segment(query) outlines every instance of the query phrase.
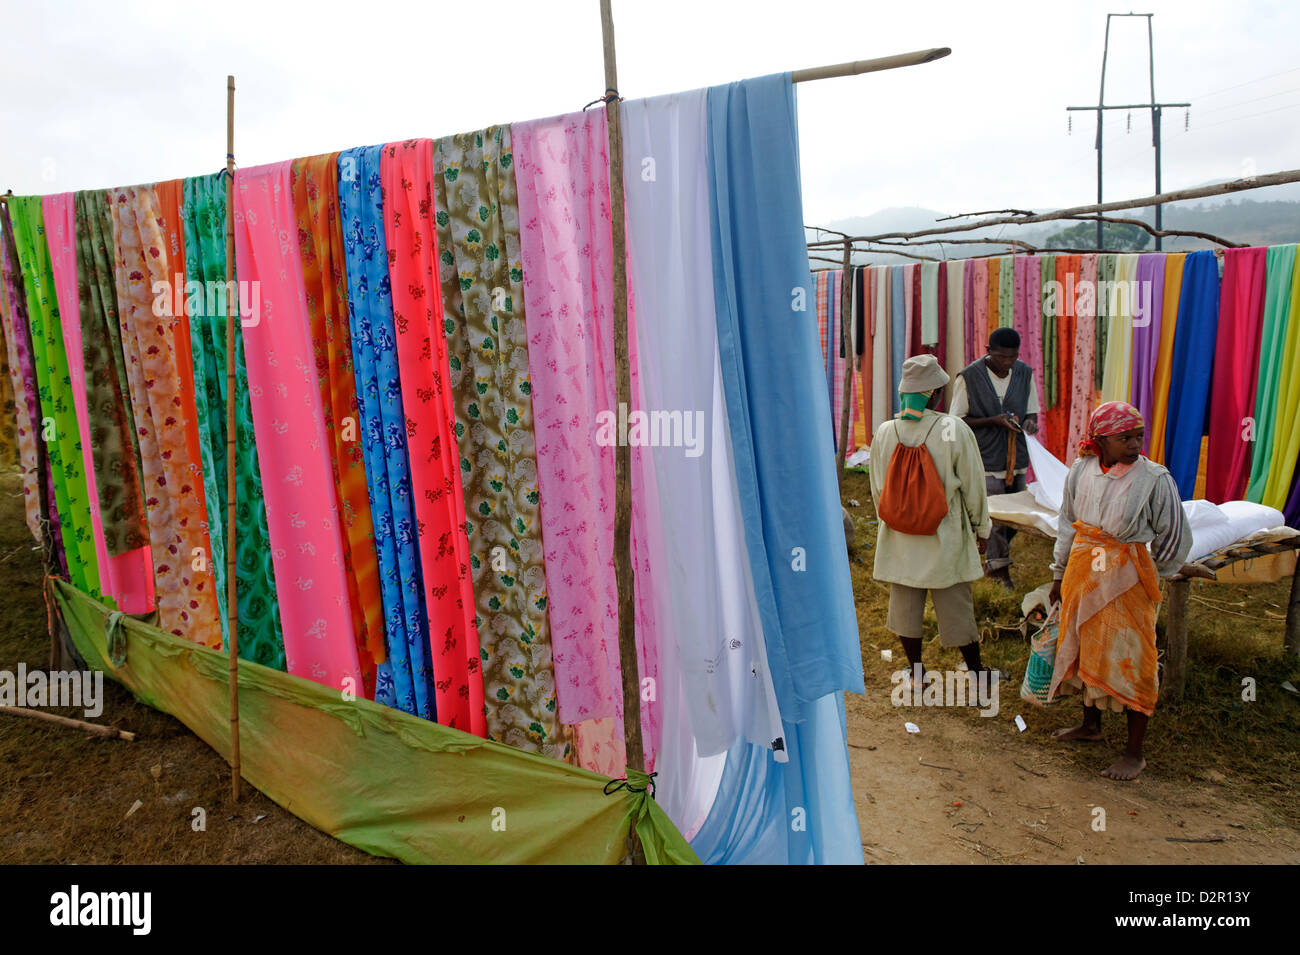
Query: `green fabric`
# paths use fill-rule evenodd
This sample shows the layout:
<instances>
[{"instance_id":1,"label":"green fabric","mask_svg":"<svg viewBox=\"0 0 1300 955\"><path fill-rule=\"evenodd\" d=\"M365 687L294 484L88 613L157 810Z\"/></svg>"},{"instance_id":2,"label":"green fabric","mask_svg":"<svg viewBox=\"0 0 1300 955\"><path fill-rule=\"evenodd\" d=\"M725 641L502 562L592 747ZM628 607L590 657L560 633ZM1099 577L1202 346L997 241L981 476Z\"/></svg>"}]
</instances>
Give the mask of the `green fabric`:
<instances>
[{"instance_id":1,"label":"green fabric","mask_svg":"<svg viewBox=\"0 0 1300 955\"><path fill-rule=\"evenodd\" d=\"M190 333L204 486L224 648L229 646L227 618L227 534L226 323L224 294L214 295L209 315L207 288L224 289L226 260L226 193L223 173L185 179L183 210L187 280L201 283L204 295L190 297ZM244 359L242 328L236 325L236 542L239 657L281 670L286 669L273 566Z\"/></svg>"},{"instance_id":2,"label":"green fabric","mask_svg":"<svg viewBox=\"0 0 1300 955\"><path fill-rule=\"evenodd\" d=\"M441 139L436 148L435 217L449 366L457 419L456 427L483 674L489 738L558 759L567 759L572 745L570 729L558 722L544 567L513 157L508 126Z\"/></svg>"},{"instance_id":3,"label":"green fabric","mask_svg":"<svg viewBox=\"0 0 1300 955\"><path fill-rule=\"evenodd\" d=\"M44 428L52 423L53 435L46 428L45 435L69 577L78 588L102 600L82 448L51 265L45 233L40 197L11 197L9 208L26 294L39 399L45 421L33 426Z\"/></svg>"},{"instance_id":4,"label":"green fabric","mask_svg":"<svg viewBox=\"0 0 1300 955\"><path fill-rule=\"evenodd\" d=\"M1056 282L1056 256L1052 255L1040 256L1040 293L1043 301L1042 318L1042 336L1044 395L1044 410L1057 406L1057 374L1056 355L1057 351L1056 328L1056 317L1062 306L1059 293L1050 295L1052 309L1048 308L1050 283Z\"/></svg>"},{"instance_id":5,"label":"green fabric","mask_svg":"<svg viewBox=\"0 0 1300 955\"><path fill-rule=\"evenodd\" d=\"M249 783L314 827L370 853L413 863L619 863L633 821L650 863L697 864L699 860L660 807L644 791L648 776L629 772L631 786L606 795L607 777L446 727L361 698L346 702L335 689L247 662L239 667L241 774ZM129 618L117 618L114 625L125 633L126 663L119 667L108 661L105 634L108 610L66 583L50 578L47 590L87 665L119 681L142 702L177 718L220 753L229 754L228 657Z\"/></svg>"},{"instance_id":6,"label":"green fabric","mask_svg":"<svg viewBox=\"0 0 1300 955\"><path fill-rule=\"evenodd\" d=\"M1107 292L1115 278L1117 267L1117 256L1112 254L1105 254L1097 256L1097 282L1095 312L1094 384L1096 390L1100 391L1103 383L1110 317L1111 295Z\"/></svg>"},{"instance_id":7,"label":"green fabric","mask_svg":"<svg viewBox=\"0 0 1300 955\"><path fill-rule=\"evenodd\" d=\"M1014 327L1015 292L1014 280L1015 276L1015 262L1012 256L1000 256L998 298L999 304L998 323L999 327Z\"/></svg>"},{"instance_id":8,"label":"green fabric","mask_svg":"<svg viewBox=\"0 0 1300 955\"><path fill-rule=\"evenodd\" d=\"M1268 481L1276 426L1280 384L1298 245L1290 244L1269 247L1266 256L1265 297L1261 338L1250 477L1245 499L1257 503L1262 502Z\"/></svg>"},{"instance_id":9,"label":"green fabric","mask_svg":"<svg viewBox=\"0 0 1300 955\"><path fill-rule=\"evenodd\" d=\"M114 269L115 251L111 215L106 195L102 190L78 191L74 197L77 250L77 274L79 313L85 369L88 425L96 484L107 554L113 557L149 545L147 518L142 494L140 454L128 383L118 315Z\"/></svg>"},{"instance_id":10,"label":"green fabric","mask_svg":"<svg viewBox=\"0 0 1300 955\"><path fill-rule=\"evenodd\" d=\"M906 393L899 394L902 417L916 420L920 418L933 393L934 392Z\"/></svg>"}]
</instances>

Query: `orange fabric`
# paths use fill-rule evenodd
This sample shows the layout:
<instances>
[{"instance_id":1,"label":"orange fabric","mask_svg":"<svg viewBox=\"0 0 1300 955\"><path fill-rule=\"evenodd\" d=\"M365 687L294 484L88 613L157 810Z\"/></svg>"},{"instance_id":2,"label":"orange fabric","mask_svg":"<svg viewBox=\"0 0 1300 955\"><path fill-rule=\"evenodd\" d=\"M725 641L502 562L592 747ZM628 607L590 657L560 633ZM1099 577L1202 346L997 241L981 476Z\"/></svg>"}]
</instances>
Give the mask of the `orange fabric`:
<instances>
[{"instance_id":1,"label":"orange fabric","mask_svg":"<svg viewBox=\"0 0 1300 955\"><path fill-rule=\"evenodd\" d=\"M339 512L344 524L344 564L360 668L367 698L373 698L377 665L387 660L382 596L365 471L351 349L343 243L338 203L338 153L293 160L291 171L294 206L316 370Z\"/></svg>"},{"instance_id":2,"label":"orange fabric","mask_svg":"<svg viewBox=\"0 0 1300 955\"><path fill-rule=\"evenodd\" d=\"M1076 326L1075 308L1081 257L1077 255L1058 255L1055 262L1056 275L1061 291L1056 300L1057 321L1056 328L1057 404L1046 411L1048 441L1047 446L1058 459L1069 460L1074 449L1068 448L1070 405L1069 397L1072 393L1072 364Z\"/></svg>"},{"instance_id":3,"label":"orange fabric","mask_svg":"<svg viewBox=\"0 0 1300 955\"><path fill-rule=\"evenodd\" d=\"M1152 715L1158 695L1156 634L1156 617L1161 596L1155 566L1144 543L1125 544L1096 527L1077 520L1076 535L1061 586L1060 632L1049 699L1055 697L1062 683L1077 675L1086 686L1100 689L1129 708Z\"/></svg>"},{"instance_id":4,"label":"orange fabric","mask_svg":"<svg viewBox=\"0 0 1300 955\"><path fill-rule=\"evenodd\" d=\"M193 374L194 364L191 351L191 335L188 314L188 296L184 295L186 281L185 266L184 224L181 214L183 195L183 180L172 180L154 185L159 205L159 224L172 268L171 285L169 291L174 322L172 327L177 367L180 377L180 396L185 422L184 436L190 468L195 477L193 492L198 499L202 513L207 514L206 502L202 476L201 449ZM212 552L209 546L208 555L210 561Z\"/></svg>"},{"instance_id":5,"label":"orange fabric","mask_svg":"<svg viewBox=\"0 0 1300 955\"><path fill-rule=\"evenodd\" d=\"M1183 272L1186 255L1181 253L1171 253L1166 256L1161 321L1161 332L1153 385L1151 432L1149 444L1149 459L1158 463L1164 464L1165 435L1173 349Z\"/></svg>"},{"instance_id":6,"label":"orange fabric","mask_svg":"<svg viewBox=\"0 0 1300 955\"><path fill-rule=\"evenodd\" d=\"M862 355L857 357L859 378L858 389L859 406L855 433L855 445L860 448L869 446L873 436L872 419L873 371L874 341L872 331L874 300L874 271L864 267L862 274L863 295L859 304L862 314L861 322L863 342Z\"/></svg>"}]
</instances>

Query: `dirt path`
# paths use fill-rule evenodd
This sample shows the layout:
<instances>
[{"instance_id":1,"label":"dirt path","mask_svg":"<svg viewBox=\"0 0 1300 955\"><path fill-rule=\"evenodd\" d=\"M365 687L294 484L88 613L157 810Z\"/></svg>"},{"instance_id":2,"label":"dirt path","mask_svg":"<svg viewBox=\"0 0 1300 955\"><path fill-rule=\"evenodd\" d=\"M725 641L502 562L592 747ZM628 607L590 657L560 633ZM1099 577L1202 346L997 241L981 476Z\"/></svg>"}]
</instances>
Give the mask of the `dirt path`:
<instances>
[{"instance_id":1,"label":"dirt path","mask_svg":"<svg viewBox=\"0 0 1300 955\"><path fill-rule=\"evenodd\" d=\"M1300 833L1214 783L1160 778L1163 774L1150 771L1134 783L1116 783L1094 774L1118 754L1109 742L1086 744L1095 756L1096 770L1086 770L1055 753L1043 720L1018 700L993 718L982 718L973 711L894 708L889 700L889 685L873 685L869 676L866 697L848 696L848 734L856 804L866 861L877 864L958 863L1114 863L1163 864L1300 863ZM1093 831L1094 806L1105 810L1105 831ZM1021 735L1012 722L1016 711L1023 715L1030 727ZM1168 839L1222 839L1210 843L1172 842ZM909 734L903 724L910 719L921 733Z\"/></svg>"}]
</instances>

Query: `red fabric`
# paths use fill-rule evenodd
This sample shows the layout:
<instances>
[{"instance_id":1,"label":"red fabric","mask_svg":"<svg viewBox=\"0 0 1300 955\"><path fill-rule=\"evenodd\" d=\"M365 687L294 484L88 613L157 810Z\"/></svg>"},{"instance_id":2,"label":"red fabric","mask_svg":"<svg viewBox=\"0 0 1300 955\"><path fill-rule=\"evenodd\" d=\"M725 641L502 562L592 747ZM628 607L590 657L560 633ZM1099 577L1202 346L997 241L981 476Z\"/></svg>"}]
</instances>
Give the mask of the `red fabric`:
<instances>
[{"instance_id":1,"label":"red fabric","mask_svg":"<svg viewBox=\"0 0 1300 955\"><path fill-rule=\"evenodd\" d=\"M1226 249L1222 283L1210 407L1208 465L1205 493L1208 500L1218 503L1244 498L1251 463L1251 443L1244 437L1245 419L1254 415L1263 314L1267 248Z\"/></svg>"},{"instance_id":2,"label":"red fabric","mask_svg":"<svg viewBox=\"0 0 1300 955\"><path fill-rule=\"evenodd\" d=\"M1088 437L1080 442L1078 450L1080 456L1095 455L1100 457L1100 447L1096 437L1118 435L1140 427L1144 427L1144 420L1139 410L1127 402L1119 401L1111 401L1098 406L1091 415L1088 425Z\"/></svg>"},{"instance_id":3,"label":"red fabric","mask_svg":"<svg viewBox=\"0 0 1300 955\"><path fill-rule=\"evenodd\" d=\"M938 341L934 352L942 365L946 358L947 352L947 308L948 304L947 287L947 262L940 262L937 277L938 287L937 306L938 320ZM944 389L937 410L946 411L947 389ZM958 370L950 369L945 369L950 376L955 375Z\"/></svg>"},{"instance_id":4,"label":"red fabric","mask_svg":"<svg viewBox=\"0 0 1300 955\"><path fill-rule=\"evenodd\" d=\"M1068 426L1072 380L1072 362L1075 333L1075 295L1080 266L1080 255L1058 255L1055 262L1056 281L1060 283L1061 294L1056 297L1056 357L1057 401L1044 415L1047 425L1047 446L1058 459L1066 460L1070 450L1068 446Z\"/></svg>"},{"instance_id":5,"label":"red fabric","mask_svg":"<svg viewBox=\"0 0 1300 955\"><path fill-rule=\"evenodd\" d=\"M483 686L469 556L452 391L445 380L448 360L444 333L432 185L432 139L386 144L381 159L384 222L409 454L434 675L438 723L486 737Z\"/></svg>"},{"instance_id":6,"label":"red fabric","mask_svg":"<svg viewBox=\"0 0 1300 955\"><path fill-rule=\"evenodd\" d=\"M908 319L910 324L908 357L920 354L927 353L922 344L921 319L922 290L921 267L919 263L911 267L912 296L911 301L911 312Z\"/></svg>"}]
</instances>

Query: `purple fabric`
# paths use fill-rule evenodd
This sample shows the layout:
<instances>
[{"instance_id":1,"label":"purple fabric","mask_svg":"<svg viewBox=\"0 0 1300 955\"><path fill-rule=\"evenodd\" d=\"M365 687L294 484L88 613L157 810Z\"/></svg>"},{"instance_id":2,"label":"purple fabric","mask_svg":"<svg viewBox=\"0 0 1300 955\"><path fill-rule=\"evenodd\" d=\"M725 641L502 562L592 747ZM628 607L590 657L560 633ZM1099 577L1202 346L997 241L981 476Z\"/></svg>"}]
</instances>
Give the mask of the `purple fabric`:
<instances>
[{"instance_id":1,"label":"purple fabric","mask_svg":"<svg viewBox=\"0 0 1300 955\"><path fill-rule=\"evenodd\" d=\"M1149 253L1139 256L1136 275L1138 285L1135 305L1134 336L1131 368L1130 403L1139 409L1146 421L1151 421L1154 405L1154 373L1160 345L1163 300L1165 253ZM1151 431L1149 427L1144 437L1143 453L1148 453ZM1147 289L1149 289L1149 315L1147 311Z\"/></svg>"}]
</instances>

